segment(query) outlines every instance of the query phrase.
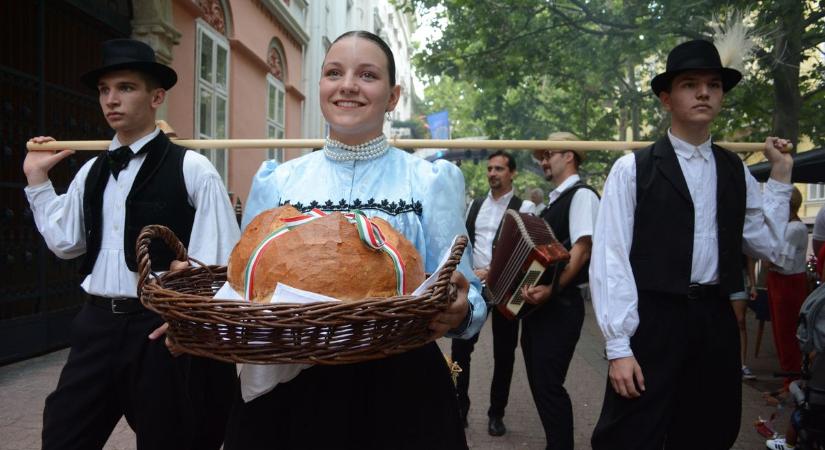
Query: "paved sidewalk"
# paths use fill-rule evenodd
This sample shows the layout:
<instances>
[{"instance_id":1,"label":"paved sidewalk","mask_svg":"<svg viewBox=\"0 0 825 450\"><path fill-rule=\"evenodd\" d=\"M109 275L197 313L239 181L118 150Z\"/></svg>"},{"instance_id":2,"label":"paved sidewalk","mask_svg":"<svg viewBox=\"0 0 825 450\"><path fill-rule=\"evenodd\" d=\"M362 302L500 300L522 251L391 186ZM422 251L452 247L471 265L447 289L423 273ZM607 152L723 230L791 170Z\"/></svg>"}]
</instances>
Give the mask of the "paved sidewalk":
<instances>
[{"instance_id":1,"label":"paved sidewalk","mask_svg":"<svg viewBox=\"0 0 825 450\"><path fill-rule=\"evenodd\" d=\"M501 437L492 437L487 434L486 410L488 406L489 386L492 375L492 349L489 321L485 326L473 356L473 366L470 390L473 406L470 412L467 436L469 446L474 449L543 449L545 444L543 431L529 391L520 350L517 354L509 405L504 420L509 432ZM20 450L39 449L44 399L56 386L60 370L68 354L67 349L0 368L0 450ZM588 449L590 435L599 415L605 386L607 363L603 358L602 339L589 304L582 333L568 376L567 387L573 402L576 429L575 436L577 449ZM766 324L760 358L752 358L755 339L756 322L751 312L748 317L750 365L760 380L743 385L743 408L742 425L735 449L751 450L764 448L764 441L754 430L752 423L758 416L767 417L774 410L763 403L761 391L776 389L782 381L771 377L772 372L778 369L769 323ZM134 434L122 420L115 429L105 449L134 449ZM696 417L697 439L702 440L702 417ZM449 342L442 339L441 348L448 351ZM707 399L708 408L714 408L713 399Z\"/></svg>"},{"instance_id":2,"label":"paved sidewalk","mask_svg":"<svg viewBox=\"0 0 825 450\"><path fill-rule=\"evenodd\" d=\"M489 322L485 325L473 356L470 387L470 395L473 402L469 415L468 444L472 449L545 449L545 443L543 430L528 387L520 347L517 353L509 403L504 420L508 433L501 437L488 436L486 411L489 405L489 387L492 376L492 337ZM598 419L602 404L607 374L607 362L603 357L603 338L595 320L591 305L587 302L586 315L581 336L569 370L566 384L573 406L575 430L575 448L589 450L591 433ZM764 439L754 431L753 422L759 417L768 418L775 409L765 405L761 392L777 389L781 386L781 379L772 377L773 372L779 370L773 345L770 323L766 323L759 358L753 358L757 323L752 312L748 310L749 358L748 364L757 376L757 380L743 384L743 412L739 436L734 449L751 450L764 448ZM696 417L696 436L701 442L702 428L702 417ZM714 408L713 399L708 399L708 408ZM785 422L778 428L784 433ZM781 419L788 419L785 412ZM442 349L449 349L442 344Z\"/></svg>"}]
</instances>

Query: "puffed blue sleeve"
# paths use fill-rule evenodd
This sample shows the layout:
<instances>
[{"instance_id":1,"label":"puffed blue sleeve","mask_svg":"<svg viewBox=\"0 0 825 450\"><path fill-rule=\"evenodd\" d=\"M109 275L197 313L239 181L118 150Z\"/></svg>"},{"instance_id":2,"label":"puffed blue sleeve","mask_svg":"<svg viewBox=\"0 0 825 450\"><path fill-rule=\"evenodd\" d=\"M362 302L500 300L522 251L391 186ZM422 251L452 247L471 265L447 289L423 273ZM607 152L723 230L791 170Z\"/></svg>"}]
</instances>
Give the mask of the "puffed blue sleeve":
<instances>
[{"instance_id":1,"label":"puffed blue sleeve","mask_svg":"<svg viewBox=\"0 0 825 450\"><path fill-rule=\"evenodd\" d=\"M429 173L422 173L420 179L421 199L423 207L421 220L426 242L426 272L432 272L436 269L442 255L451 244L455 235L467 235L464 219L465 191L464 179L460 169L448 161L439 160L432 164L426 164L423 168ZM470 308L467 316L460 326L448 333L447 337L467 339L478 333L486 317L486 306L481 294L481 283L472 270L470 260L471 253L468 245L458 268L470 283L468 298Z\"/></svg>"},{"instance_id":2,"label":"puffed blue sleeve","mask_svg":"<svg viewBox=\"0 0 825 450\"><path fill-rule=\"evenodd\" d=\"M265 210L277 207L280 201L280 194L276 178L276 169L279 163L275 160L268 160L263 162L253 179L242 217L241 230L243 230L254 217Z\"/></svg>"}]
</instances>

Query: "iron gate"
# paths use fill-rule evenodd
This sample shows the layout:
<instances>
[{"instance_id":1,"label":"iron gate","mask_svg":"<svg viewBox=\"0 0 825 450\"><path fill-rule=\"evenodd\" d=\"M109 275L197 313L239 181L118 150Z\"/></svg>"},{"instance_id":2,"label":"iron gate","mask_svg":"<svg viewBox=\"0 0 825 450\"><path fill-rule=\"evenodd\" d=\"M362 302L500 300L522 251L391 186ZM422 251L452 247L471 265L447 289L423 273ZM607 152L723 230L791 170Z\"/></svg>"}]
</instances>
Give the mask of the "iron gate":
<instances>
[{"instance_id":1,"label":"iron gate","mask_svg":"<svg viewBox=\"0 0 825 450\"><path fill-rule=\"evenodd\" d=\"M80 84L78 75L97 66L100 60L100 43L106 39L129 36L130 3L126 0L118 2L94 0L54 0L22 1L2 0L4 13L0 15L0 200L0 275L0 365L68 345L69 324L86 297L80 287L79 260L60 260L49 251L36 228L23 189L27 183L22 171L26 142L30 137L47 134L62 140L101 138L112 135L103 118L94 92ZM50 171L50 177L58 193L65 192L74 174L92 154L74 155Z\"/></svg>"}]
</instances>

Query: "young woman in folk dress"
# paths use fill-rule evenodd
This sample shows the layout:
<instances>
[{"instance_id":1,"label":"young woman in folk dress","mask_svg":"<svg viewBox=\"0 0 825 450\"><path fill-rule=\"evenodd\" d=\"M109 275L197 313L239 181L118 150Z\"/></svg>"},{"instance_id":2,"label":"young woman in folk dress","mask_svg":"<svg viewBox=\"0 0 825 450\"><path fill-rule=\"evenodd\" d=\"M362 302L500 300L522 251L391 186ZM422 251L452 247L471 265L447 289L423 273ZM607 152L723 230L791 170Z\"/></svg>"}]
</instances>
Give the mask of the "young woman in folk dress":
<instances>
[{"instance_id":1,"label":"young woman in folk dress","mask_svg":"<svg viewBox=\"0 0 825 450\"><path fill-rule=\"evenodd\" d=\"M330 127L324 149L281 164L267 160L255 175L244 215L243 227L262 211L288 203L305 212L314 207L330 212L358 208L371 217L381 217L410 240L422 256L426 272L433 272L456 235L467 234L463 223L464 182L460 169L446 161L429 162L389 146L382 132L385 114L394 109L401 92L395 81L395 64L390 48L378 36L361 30L342 34L331 46L325 58L320 86L320 108ZM238 394L227 430L225 449L353 448L364 449L462 449L467 447L450 372L435 342L405 353L370 362L335 366L316 365L300 372L293 380L277 384L272 390L252 399ZM478 281L472 274L466 252L454 281L459 287L459 299L430 323L434 336L467 338L477 333L486 315Z\"/></svg>"}]
</instances>

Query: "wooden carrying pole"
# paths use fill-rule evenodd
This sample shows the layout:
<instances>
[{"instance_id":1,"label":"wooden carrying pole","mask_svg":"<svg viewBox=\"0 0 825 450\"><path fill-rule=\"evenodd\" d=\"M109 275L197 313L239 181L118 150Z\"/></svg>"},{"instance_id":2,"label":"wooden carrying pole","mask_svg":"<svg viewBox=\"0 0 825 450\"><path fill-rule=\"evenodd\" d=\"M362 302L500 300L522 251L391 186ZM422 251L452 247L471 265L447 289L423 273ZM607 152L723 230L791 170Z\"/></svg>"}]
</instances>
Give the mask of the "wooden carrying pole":
<instances>
[{"instance_id":1,"label":"wooden carrying pole","mask_svg":"<svg viewBox=\"0 0 825 450\"><path fill-rule=\"evenodd\" d=\"M571 150L594 151L622 151L642 148L652 145L652 141L559 141L537 140L438 140L416 139L388 139L391 146L407 149L423 148L454 149L497 149L520 150ZM324 139L173 139L177 145L193 149L231 149L302 148L307 149L324 147ZM93 141L54 141L42 144L27 142L27 149L31 151L51 151L67 149L86 151L108 149L110 141ZM718 145L735 152L761 152L764 148L764 142L714 142Z\"/></svg>"},{"instance_id":2,"label":"wooden carrying pole","mask_svg":"<svg viewBox=\"0 0 825 450\"><path fill-rule=\"evenodd\" d=\"M494 149L523 150L571 150L594 151L623 151L643 148L653 144L649 141L560 141L538 140L462 140L388 139L391 146L407 149L421 148L450 149ZM324 139L177 139L174 131L164 120L158 120L156 125L179 145L193 149L234 149L299 148L308 149L324 147ZM27 150L32 151L51 151L67 149L86 151L108 150L110 141L53 141L43 144L27 143ZM716 144L735 152L758 152L764 150L764 143L716 142ZM790 151L790 145L785 151Z\"/></svg>"}]
</instances>

